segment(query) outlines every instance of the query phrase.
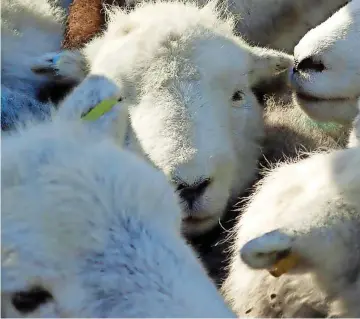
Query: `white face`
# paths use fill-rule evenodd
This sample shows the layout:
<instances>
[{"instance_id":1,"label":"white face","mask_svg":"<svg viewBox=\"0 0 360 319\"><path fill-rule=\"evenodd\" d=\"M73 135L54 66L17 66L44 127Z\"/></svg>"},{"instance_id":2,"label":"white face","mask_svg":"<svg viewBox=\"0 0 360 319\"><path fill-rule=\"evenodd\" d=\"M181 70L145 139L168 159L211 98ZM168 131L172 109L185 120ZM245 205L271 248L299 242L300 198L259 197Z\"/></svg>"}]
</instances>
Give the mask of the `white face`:
<instances>
[{"instance_id":1,"label":"white face","mask_svg":"<svg viewBox=\"0 0 360 319\"><path fill-rule=\"evenodd\" d=\"M163 174L132 153L119 150L118 146L106 139L102 139L86 130L66 120L55 124L46 123L3 141L1 170L2 178L1 291L2 317L160 317L232 317L232 315L191 249L180 235L181 213L178 200Z\"/></svg>"},{"instance_id":2,"label":"white face","mask_svg":"<svg viewBox=\"0 0 360 319\"><path fill-rule=\"evenodd\" d=\"M241 40L233 37L231 26L218 20L209 7L202 9L182 4L163 4L144 6L127 15L120 13L114 15L102 43L96 42L96 50L90 44L87 50L91 66L90 74L106 75L120 86L124 99L124 105L128 105L132 130L129 134L129 148L137 151L165 173L180 195L184 212L184 230L191 233L203 232L214 226L222 215L229 199L237 195L253 177L260 152L259 144L263 131L260 107L250 87L261 76L268 76L291 63L280 54L260 52L255 55Z\"/></svg>"},{"instance_id":3,"label":"white face","mask_svg":"<svg viewBox=\"0 0 360 319\"><path fill-rule=\"evenodd\" d=\"M360 48L360 0L354 0L337 12L326 21L306 34L294 49L295 67L291 75L291 82L297 93L295 99L308 115L319 121L331 121L348 124L352 121L357 112L356 105L357 98L360 94L360 56L358 52Z\"/></svg>"}]
</instances>

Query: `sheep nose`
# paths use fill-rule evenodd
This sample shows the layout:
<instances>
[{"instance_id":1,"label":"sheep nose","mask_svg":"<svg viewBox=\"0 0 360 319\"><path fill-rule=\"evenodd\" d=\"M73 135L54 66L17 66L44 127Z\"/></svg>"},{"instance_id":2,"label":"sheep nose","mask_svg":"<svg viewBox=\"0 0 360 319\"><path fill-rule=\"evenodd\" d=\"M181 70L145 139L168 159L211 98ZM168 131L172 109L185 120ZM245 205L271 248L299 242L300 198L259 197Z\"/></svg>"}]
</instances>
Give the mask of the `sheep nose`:
<instances>
[{"instance_id":1,"label":"sheep nose","mask_svg":"<svg viewBox=\"0 0 360 319\"><path fill-rule=\"evenodd\" d=\"M178 183L177 186L177 190L180 197L182 199L188 204L188 208L192 210L195 201L201 196L202 196L212 181L210 178L206 178L208 179L203 179L195 184L189 185L185 183Z\"/></svg>"},{"instance_id":2,"label":"sheep nose","mask_svg":"<svg viewBox=\"0 0 360 319\"><path fill-rule=\"evenodd\" d=\"M307 57L299 62L295 63L295 67L293 68L293 72L295 73L299 71L309 71L322 72L325 68L324 64L322 62L316 61L314 57Z\"/></svg>"}]
</instances>

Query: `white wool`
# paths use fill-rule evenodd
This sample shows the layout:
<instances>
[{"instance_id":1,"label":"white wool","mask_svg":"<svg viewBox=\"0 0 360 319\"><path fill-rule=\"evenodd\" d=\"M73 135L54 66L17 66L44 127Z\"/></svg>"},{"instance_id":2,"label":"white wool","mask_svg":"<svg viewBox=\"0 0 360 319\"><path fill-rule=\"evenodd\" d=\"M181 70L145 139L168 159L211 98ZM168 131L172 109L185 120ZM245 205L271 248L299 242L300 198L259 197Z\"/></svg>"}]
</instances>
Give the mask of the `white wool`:
<instances>
[{"instance_id":1,"label":"white wool","mask_svg":"<svg viewBox=\"0 0 360 319\"><path fill-rule=\"evenodd\" d=\"M230 273L222 288L225 298L239 316L262 317L326 317L330 316L343 317L360 317L359 301L360 295L360 200L359 196L360 184L359 166L360 162L360 148L355 146L350 149L314 154L307 159L294 163L285 164L273 170L260 182L245 211L234 230L234 243L232 250ZM273 278L265 268L269 268L275 261L276 254L289 250L300 256L300 262L296 268L278 278Z\"/></svg>"},{"instance_id":2,"label":"white wool","mask_svg":"<svg viewBox=\"0 0 360 319\"><path fill-rule=\"evenodd\" d=\"M312 0L247 0L227 0L226 3L232 13L236 14L238 21L236 27L237 32L243 36L253 44L265 47L269 47L291 53L296 44L307 31L321 23L325 20L336 10L347 3L347 0L318 0L315 2Z\"/></svg>"},{"instance_id":3,"label":"white wool","mask_svg":"<svg viewBox=\"0 0 360 319\"><path fill-rule=\"evenodd\" d=\"M1 0L1 65L2 111L2 129L10 129L20 121L25 121L29 116L34 117L39 119L49 115L52 105L45 103L41 103L37 98L37 90L49 80L43 76L36 75L31 71L31 67L38 57L46 53L60 50L66 9L69 1L60 2L53 0Z\"/></svg>"},{"instance_id":4,"label":"white wool","mask_svg":"<svg viewBox=\"0 0 360 319\"><path fill-rule=\"evenodd\" d=\"M23 81L31 86L47 79L35 75L31 70L31 66L38 57L46 53L59 50L62 38L64 13L61 9L51 5L47 0L3 0L1 4L2 5L1 16L2 19L1 24L2 32L1 36L2 44L2 82L9 86L14 85L18 90L22 89L20 85L16 85L16 81Z\"/></svg>"},{"instance_id":5,"label":"white wool","mask_svg":"<svg viewBox=\"0 0 360 319\"><path fill-rule=\"evenodd\" d=\"M348 2L348 0L317 0L315 4L313 0L245 0L226 0L217 2L220 8L229 10L236 18L236 23L235 28L237 33L244 37L249 42L262 47L268 47L292 53L294 47L304 34L311 29L324 21L335 11ZM143 0L125 0L126 4L133 5ZM197 2L201 4L207 4L209 0L198 0Z\"/></svg>"},{"instance_id":6,"label":"white wool","mask_svg":"<svg viewBox=\"0 0 360 319\"><path fill-rule=\"evenodd\" d=\"M223 212L228 201L236 198L254 177L260 149L259 145L263 132L261 108L250 87L261 78L267 78L292 65L292 59L283 53L265 49L249 47L244 41L233 35L233 19L220 19L222 12L216 10L216 4L212 2L201 8L192 3L161 2L143 3L129 13L117 8L110 12L108 27L102 36L90 42L83 51L89 65L89 78L102 75L119 87L123 101L120 106L129 109L130 120L126 147L142 156L165 173L175 187L191 187L200 181L207 179L211 181L202 195L197 198L192 207L183 201L185 216L192 217L184 222L186 232L200 233L216 225ZM92 105L87 99L99 101L111 95L95 82L85 79L74 92L80 96L83 92L87 92L76 110L80 114ZM66 100L60 108L59 114L70 112ZM231 100L235 93L236 100Z\"/></svg>"},{"instance_id":7,"label":"white wool","mask_svg":"<svg viewBox=\"0 0 360 319\"><path fill-rule=\"evenodd\" d=\"M90 130L79 122L58 118L51 122L35 125L3 137L1 176L2 218L1 285L2 317L233 317L192 250L184 241L180 233L181 215L178 200L163 174L130 152L121 150L107 137ZM51 297L43 301L32 291L35 287L47 291ZM21 299L20 293L26 294Z\"/></svg>"},{"instance_id":8,"label":"white wool","mask_svg":"<svg viewBox=\"0 0 360 319\"><path fill-rule=\"evenodd\" d=\"M360 0L353 0L320 25L308 32L295 47L294 54L298 71L292 74L292 85L298 93L296 99L299 104L308 115L320 121L331 121L343 123L351 123L356 115L357 111L357 99L360 95L360 57L358 53L360 46ZM320 69L312 68L310 61L315 62Z\"/></svg>"}]
</instances>

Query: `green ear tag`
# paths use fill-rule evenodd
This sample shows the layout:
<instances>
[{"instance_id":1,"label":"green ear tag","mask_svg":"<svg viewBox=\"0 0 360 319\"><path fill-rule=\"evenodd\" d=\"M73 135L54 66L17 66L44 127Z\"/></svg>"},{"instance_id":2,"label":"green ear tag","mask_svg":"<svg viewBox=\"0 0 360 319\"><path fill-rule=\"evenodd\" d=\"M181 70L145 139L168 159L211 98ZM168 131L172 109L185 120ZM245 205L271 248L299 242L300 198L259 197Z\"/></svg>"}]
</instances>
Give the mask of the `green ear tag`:
<instances>
[{"instance_id":1,"label":"green ear tag","mask_svg":"<svg viewBox=\"0 0 360 319\"><path fill-rule=\"evenodd\" d=\"M97 105L89 111L89 112L82 116L82 119L88 121L94 121L98 119L103 115L111 110L118 102L116 99L106 99L108 100L104 100Z\"/></svg>"}]
</instances>

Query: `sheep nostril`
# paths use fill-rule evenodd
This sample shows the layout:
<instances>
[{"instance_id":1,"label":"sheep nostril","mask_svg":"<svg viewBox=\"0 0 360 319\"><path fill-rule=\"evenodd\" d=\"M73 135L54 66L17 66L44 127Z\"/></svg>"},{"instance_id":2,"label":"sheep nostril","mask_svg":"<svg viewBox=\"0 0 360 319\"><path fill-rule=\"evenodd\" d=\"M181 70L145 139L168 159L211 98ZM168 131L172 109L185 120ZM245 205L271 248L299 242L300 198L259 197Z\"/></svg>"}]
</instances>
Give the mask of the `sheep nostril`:
<instances>
[{"instance_id":1,"label":"sheep nostril","mask_svg":"<svg viewBox=\"0 0 360 319\"><path fill-rule=\"evenodd\" d=\"M324 64L322 62L318 61L315 60L314 57L307 57L296 64L294 70L296 70L296 72L301 71L311 70L317 72L322 72L325 68Z\"/></svg>"},{"instance_id":2,"label":"sheep nostril","mask_svg":"<svg viewBox=\"0 0 360 319\"><path fill-rule=\"evenodd\" d=\"M184 189L189 187L190 186L184 183L179 183L181 184L177 184L176 190L180 192L181 191Z\"/></svg>"},{"instance_id":3,"label":"sheep nostril","mask_svg":"<svg viewBox=\"0 0 360 319\"><path fill-rule=\"evenodd\" d=\"M181 199L183 199L187 204L189 209L192 209L194 202L201 196L202 196L212 181L209 177L208 179L204 179L196 184L190 185L183 183L177 185L177 190Z\"/></svg>"}]
</instances>

